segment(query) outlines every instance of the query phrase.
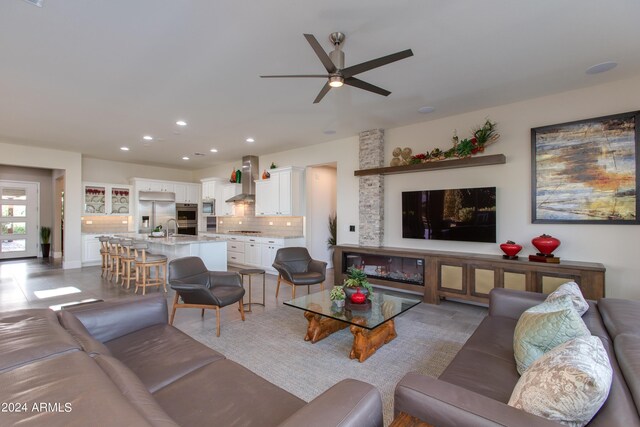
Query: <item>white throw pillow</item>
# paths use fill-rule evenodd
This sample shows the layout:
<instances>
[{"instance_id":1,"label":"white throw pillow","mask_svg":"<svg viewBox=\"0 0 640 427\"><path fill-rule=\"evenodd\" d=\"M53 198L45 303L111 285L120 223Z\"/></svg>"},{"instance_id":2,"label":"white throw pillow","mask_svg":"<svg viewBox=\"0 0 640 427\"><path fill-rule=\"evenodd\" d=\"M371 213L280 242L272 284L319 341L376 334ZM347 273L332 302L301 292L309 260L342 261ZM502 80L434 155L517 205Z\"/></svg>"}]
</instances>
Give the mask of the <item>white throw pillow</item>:
<instances>
[{"instance_id":1,"label":"white throw pillow","mask_svg":"<svg viewBox=\"0 0 640 427\"><path fill-rule=\"evenodd\" d=\"M612 381L612 370L606 350L598 337L591 336L573 339L549 351L530 366L517 383L507 405L570 426L584 426L592 419L607 399Z\"/></svg>"},{"instance_id":2,"label":"white throw pillow","mask_svg":"<svg viewBox=\"0 0 640 427\"><path fill-rule=\"evenodd\" d=\"M584 315L589 308L589 305L586 300L585 300L579 287L576 282L570 281L572 282L567 282L558 287L555 291L548 295L545 301L551 301L565 295L569 295L573 304L580 316Z\"/></svg>"}]
</instances>

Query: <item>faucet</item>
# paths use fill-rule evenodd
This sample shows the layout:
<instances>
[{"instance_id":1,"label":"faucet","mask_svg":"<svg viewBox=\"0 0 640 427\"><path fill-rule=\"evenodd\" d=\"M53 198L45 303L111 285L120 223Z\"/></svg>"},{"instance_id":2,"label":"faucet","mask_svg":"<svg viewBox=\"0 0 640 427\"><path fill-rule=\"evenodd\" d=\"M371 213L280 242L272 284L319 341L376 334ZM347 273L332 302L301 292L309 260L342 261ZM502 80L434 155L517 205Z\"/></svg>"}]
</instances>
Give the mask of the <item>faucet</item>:
<instances>
[{"instance_id":1,"label":"faucet","mask_svg":"<svg viewBox=\"0 0 640 427\"><path fill-rule=\"evenodd\" d=\"M167 222L167 226L166 224L168 236L178 234L178 227L177 220L174 218L170 218ZM169 223L173 221L174 223L174 230L171 234L169 231Z\"/></svg>"}]
</instances>

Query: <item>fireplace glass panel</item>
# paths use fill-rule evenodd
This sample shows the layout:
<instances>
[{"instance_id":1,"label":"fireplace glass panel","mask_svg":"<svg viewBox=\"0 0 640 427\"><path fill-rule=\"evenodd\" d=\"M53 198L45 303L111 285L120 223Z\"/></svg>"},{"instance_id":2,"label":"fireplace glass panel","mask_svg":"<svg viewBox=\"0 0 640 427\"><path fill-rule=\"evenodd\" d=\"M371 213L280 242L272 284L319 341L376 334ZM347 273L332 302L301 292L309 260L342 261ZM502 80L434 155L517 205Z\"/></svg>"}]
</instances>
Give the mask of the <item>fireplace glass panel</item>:
<instances>
[{"instance_id":1,"label":"fireplace glass panel","mask_svg":"<svg viewBox=\"0 0 640 427\"><path fill-rule=\"evenodd\" d=\"M380 255L348 252L343 252L343 273L346 273L349 267L354 267L361 270L369 277L390 281L415 285L424 286L424 260L409 257Z\"/></svg>"}]
</instances>

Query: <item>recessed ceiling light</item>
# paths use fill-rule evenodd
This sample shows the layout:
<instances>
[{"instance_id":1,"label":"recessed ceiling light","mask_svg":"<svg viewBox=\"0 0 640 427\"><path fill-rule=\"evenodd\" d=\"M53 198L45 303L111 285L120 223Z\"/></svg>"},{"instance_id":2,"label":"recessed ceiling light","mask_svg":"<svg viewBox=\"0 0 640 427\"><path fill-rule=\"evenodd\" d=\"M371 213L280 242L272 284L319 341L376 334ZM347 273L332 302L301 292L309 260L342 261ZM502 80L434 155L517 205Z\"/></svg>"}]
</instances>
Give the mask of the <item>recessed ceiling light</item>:
<instances>
[{"instance_id":1,"label":"recessed ceiling light","mask_svg":"<svg viewBox=\"0 0 640 427\"><path fill-rule=\"evenodd\" d=\"M209 150L211 151L209 152L216 153L219 151L217 149L213 148Z\"/></svg>"},{"instance_id":2,"label":"recessed ceiling light","mask_svg":"<svg viewBox=\"0 0 640 427\"><path fill-rule=\"evenodd\" d=\"M608 71L616 67L617 63L616 62L608 61L609 62L605 62L591 66L591 67L587 68L586 73L592 75L592 74L596 74Z\"/></svg>"},{"instance_id":3,"label":"recessed ceiling light","mask_svg":"<svg viewBox=\"0 0 640 427\"><path fill-rule=\"evenodd\" d=\"M181 126L186 126L187 124L186 122L182 120L178 120L176 123L176 125Z\"/></svg>"},{"instance_id":4,"label":"recessed ceiling light","mask_svg":"<svg viewBox=\"0 0 640 427\"><path fill-rule=\"evenodd\" d=\"M246 142L251 143L255 142L255 139L250 137L251 138L247 138L246 141Z\"/></svg>"},{"instance_id":5,"label":"recessed ceiling light","mask_svg":"<svg viewBox=\"0 0 640 427\"><path fill-rule=\"evenodd\" d=\"M424 107L420 107L418 110L419 113L426 114L431 113L435 111L435 108L430 106L422 106Z\"/></svg>"},{"instance_id":6,"label":"recessed ceiling light","mask_svg":"<svg viewBox=\"0 0 640 427\"><path fill-rule=\"evenodd\" d=\"M128 147L124 146L119 148L123 151L128 151L131 149Z\"/></svg>"},{"instance_id":7,"label":"recessed ceiling light","mask_svg":"<svg viewBox=\"0 0 640 427\"><path fill-rule=\"evenodd\" d=\"M185 156L181 158L183 159L181 160L187 160L191 159L187 156Z\"/></svg>"},{"instance_id":8,"label":"recessed ceiling light","mask_svg":"<svg viewBox=\"0 0 640 427\"><path fill-rule=\"evenodd\" d=\"M322 132L326 135L332 135L337 133L335 132L337 131L333 130L328 129L330 130L325 130Z\"/></svg>"},{"instance_id":9,"label":"recessed ceiling light","mask_svg":"<svg viewBox=\"0 0 640 427\"><path fill-rule=\"evenodd\" d=\"M149 140L147 141L153 140L153 137L148 135L147 135L143 136L144 141L145 140Z\"/></svg>"}]
</instances>

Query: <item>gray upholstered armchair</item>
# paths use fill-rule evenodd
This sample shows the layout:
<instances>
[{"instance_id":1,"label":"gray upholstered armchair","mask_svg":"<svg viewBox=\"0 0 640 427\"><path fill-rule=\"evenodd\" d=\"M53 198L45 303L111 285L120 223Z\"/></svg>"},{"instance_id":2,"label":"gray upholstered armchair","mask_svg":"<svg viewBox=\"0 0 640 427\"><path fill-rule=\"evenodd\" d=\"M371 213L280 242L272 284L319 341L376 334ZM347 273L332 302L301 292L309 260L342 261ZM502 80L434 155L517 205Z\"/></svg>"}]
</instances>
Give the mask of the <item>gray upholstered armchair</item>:
<instances>
[{"instance_id":1,"label":"gray upholstered armchair","mask_svg":"<svg viewBox=\"0 0 640 427\"><path fill-rule=\"evenodd\" d=\"M326 275L326 269L327 263L322 261L313 260L305 247L291 247L279 249L276 254L273 266L279 273L276 292L276 299L278 295L281 281L292 286L292 298L295 298L295 292L296 286L307 286L309 293L309 286L315 284L320 284L322 290L324 290L324 282Z\"/></svg>"},{"instance_id":2,"label":"gray upholstered armchair","mask_svg":"<svg viewBox=\"0 0 640 427\"><path fill-rule=\"evenodd\" d=\"M175 294L169 323L172 325L177 308L200 308L204 317L204 309L215 309L217 325L216 335L220 337L220 308L238 302L242 320L245 321L242 301L245 291L239 274L234 272L209 271L199 257L191 256L172 260L169 264L169 283Z\"/></svg>"}]
</instances>

